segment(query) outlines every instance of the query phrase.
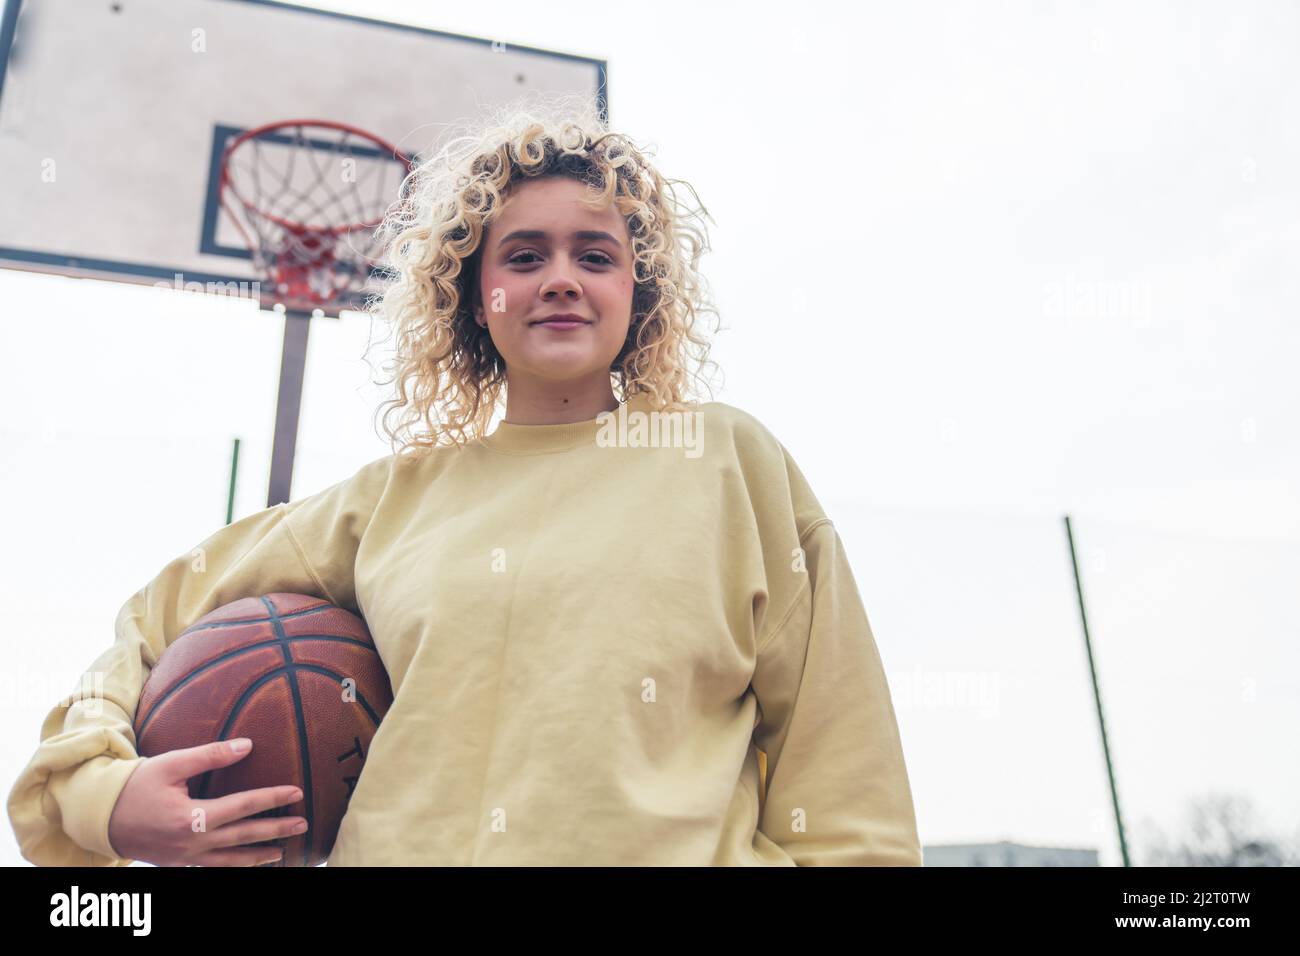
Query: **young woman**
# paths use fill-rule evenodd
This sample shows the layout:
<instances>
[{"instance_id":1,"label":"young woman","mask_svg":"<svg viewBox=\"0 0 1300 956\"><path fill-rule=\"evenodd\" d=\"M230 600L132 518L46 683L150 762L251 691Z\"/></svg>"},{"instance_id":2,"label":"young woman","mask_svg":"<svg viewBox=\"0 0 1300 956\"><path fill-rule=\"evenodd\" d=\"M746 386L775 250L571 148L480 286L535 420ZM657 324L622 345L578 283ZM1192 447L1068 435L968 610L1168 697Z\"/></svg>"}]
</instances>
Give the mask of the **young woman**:
<instances>
[{"instance_id":1,"label":"young woman","mask_svg":"<svg viewBox=\"0 0 1300 956\"><path fill-rule=\"evenodd\" d=\"M41 746L11 792L8 809L24 857L39 864L251 865L275 860L276 849L247 845L287 835L302 817L251 818L269 807L302 806L291 787L274 787L202 802L189 799L185 779L243 758L225 741L148 758L136 755L131 725L143 680L169 643L201 615L239 598L283 591L317 595L364 616L389 675L395 698L373 741L328 862L332 865L921 865L921 853L899 734L879 655L838 534L783 445L753 417L727 403L688 401L687 384L709 352L695 322L707 308L696 269L705 238L641 150L586 111L552 115L532 109L498 118L421 165L387 221L393 281L373 309L397 330L396 395L383 422L397 449L323 492L242 518L202 542L203 571L188 552L167 566L121 608L114 646L91 667L104 678L102 696L61 701L43 722ZM207 831L191 832L193 804L205 804ZM504 420L486 431L503 402Z\"/></svg>"}]
</instances>

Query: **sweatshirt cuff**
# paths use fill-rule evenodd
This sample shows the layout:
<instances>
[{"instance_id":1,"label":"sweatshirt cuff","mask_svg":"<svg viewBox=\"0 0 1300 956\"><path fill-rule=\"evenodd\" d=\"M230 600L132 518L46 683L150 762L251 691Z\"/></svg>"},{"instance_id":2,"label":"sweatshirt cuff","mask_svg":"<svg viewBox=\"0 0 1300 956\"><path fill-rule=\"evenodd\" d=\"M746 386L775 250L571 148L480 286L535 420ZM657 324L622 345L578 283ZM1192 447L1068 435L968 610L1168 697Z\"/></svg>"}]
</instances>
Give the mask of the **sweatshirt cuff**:
<instances>
[{"instance_id":1,"label":"sweatshirt cuff","mask_svg":"<svg viewBox=\"0 0 1300 956\"><path fill-rule=\"evenodd\" d=\"M146 757L127 759L101 754L73 767L51 774L48 788L60 807L63 829L74 842L86 849L113 859L125 859L111 846L108 836L108 827L115 804L128 779L139 764L145 761Z\"/></svg>"}]
</instances>

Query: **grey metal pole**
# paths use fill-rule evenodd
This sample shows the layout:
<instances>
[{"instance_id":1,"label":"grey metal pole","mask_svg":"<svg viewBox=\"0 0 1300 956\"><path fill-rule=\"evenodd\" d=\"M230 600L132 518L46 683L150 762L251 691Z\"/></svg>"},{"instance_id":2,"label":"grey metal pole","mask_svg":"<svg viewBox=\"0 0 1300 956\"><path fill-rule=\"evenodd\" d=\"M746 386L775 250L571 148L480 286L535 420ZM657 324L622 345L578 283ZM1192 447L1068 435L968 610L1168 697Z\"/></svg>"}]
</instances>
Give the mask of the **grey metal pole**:
<instances>
[{"instance_id":1,"label":"grey metal pole","mask_svg":"<svg viewBox=\"0 0 1300 956\"><path fill-rule=\"evenodd\" d=\"M288 310L284 314L284 336L267 507L290 501L291 486L309 330L312 313Z\"/></svg>"},{"instance_id":2,"label":"grey metal pole","mask_svg":"<svg viewBox=\"0 0 1300 956\"><path fill-rule=\"evenodd\" d=\"M1088 662L1102 742L1121 854L1124 867L1131 867L1118 797L1113 764L1109 748L1093 652L1091 644L1070 518L1067 514L1064 519L1072 564Z\"/></svg>"},{"instance_id":3,"label":"grey metal pole","mask_svg":"<svg viewBox=\"0 0 1300 956\"><path fill-rule=\"evenodd\" d=\"M229 525L233 520L233 507L236 493L240 440L237 436L233 446L226 518L226 524Z\"/></svg>"}]
</instances>

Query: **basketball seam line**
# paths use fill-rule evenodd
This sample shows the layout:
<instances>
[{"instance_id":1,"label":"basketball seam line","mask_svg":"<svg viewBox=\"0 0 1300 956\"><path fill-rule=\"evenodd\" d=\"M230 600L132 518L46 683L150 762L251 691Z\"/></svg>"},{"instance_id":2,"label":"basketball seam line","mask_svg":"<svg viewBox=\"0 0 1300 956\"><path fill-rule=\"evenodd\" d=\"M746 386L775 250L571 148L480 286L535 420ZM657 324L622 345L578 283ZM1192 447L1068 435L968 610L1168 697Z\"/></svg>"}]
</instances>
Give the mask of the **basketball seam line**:
<instances>
[{"instance_id":1,"label":"basketball seam line","mask_svg":"<svg viewBox=\"0 0 1300 956\"><path fill-rule=\"evenodd\" d=\"M252 623L262 623L268 621L266 617L221 620L206 624L194 624L185 630L189 631L224 629ZM317 615L337 608L321 598L324 603L315 606L281 615L281 620L296 619L312 615Z\"/></svg>"},{"instance_id":2,"label":"basketball seam line","mask_svg":"<svg viewBox=\"0 0 1300 956\"><path fill-rule=\"evenodd\" d=\"M310 828L315 824L314 795L310 746L310 735L307 729L301 690L291 648L286 640L286 634L277 608L267 596L263 595L260 600L266 606L274 633L279 644L285 665L284 677L292 698L294 722L298 738L298 756L303 779L304 815ZM303 838L303 864L308 863L312 846L316 838L314 831L311 836ZM223 730L223 738L227 735L234 718L233 714ZM246 699L252 691L246 691Z\"/></svg>"},{"instance_id":3,"label":"basketball seam line","mask_svg":"<svg viewBox=\"0 0 1300 956\"><path fill-rule=\"evenodd\" d=\"M225 652L196 666L183 678L170 687L168 691L153 702L136 732L137 739L149 727L156 712L174 693L200 675L233 658L252 651L310 640L320 640L351 644L374 650L374 644L339 635L305 634L303 635L286 635L251 644L241 646ZM294 661L295 666L307 666L301 662ZM362 704L369 711L368 705Z\"/></svg>"},{"instance_id":4,"label":"basketball seam line","mask_svg":"<svg viewBox=\"0 0 1300 956\"><path fill-rule=\"evenodd\" d=\"M292 528L289 518L289 514L282 506L283 524L290 541L305 569L316 585L321 591L323 596L336 606L341 606L329 590L311 563L304 549Z\"/></svg>"}]
</instances>

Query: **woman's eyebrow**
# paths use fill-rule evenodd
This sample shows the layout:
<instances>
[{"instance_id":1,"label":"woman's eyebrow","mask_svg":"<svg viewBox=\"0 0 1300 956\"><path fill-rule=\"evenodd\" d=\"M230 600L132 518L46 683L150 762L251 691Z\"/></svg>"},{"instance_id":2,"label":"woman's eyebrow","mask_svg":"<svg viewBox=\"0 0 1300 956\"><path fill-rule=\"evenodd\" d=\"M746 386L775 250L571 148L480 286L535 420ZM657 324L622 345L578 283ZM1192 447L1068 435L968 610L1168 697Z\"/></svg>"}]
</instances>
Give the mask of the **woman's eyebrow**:
<instances>
[{"instance_id":1,"label":"woman's eyebrow","mask_svg":"<svg viewBox=\"0 0 1300 956\"><path fill-rule=\"evenodd\" d=\"M516 239L543 240L549 239L549 233L543 230L524 229L514 231L503 237L498 244L503 244ZM572 238L580 240L603 240L619 245L619 239L607 232L595 230L580 230L571 234Z\"/></svg>"}]
</instances>

